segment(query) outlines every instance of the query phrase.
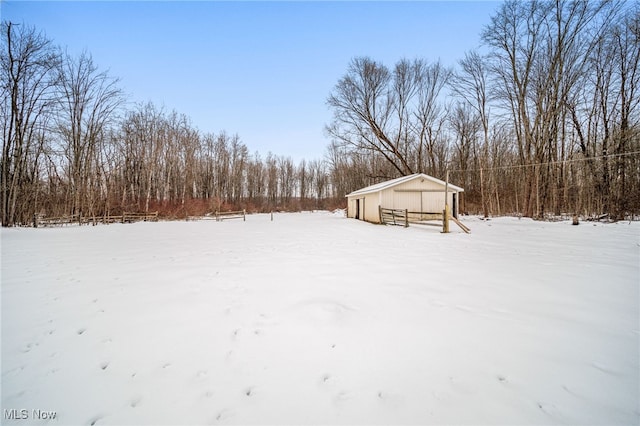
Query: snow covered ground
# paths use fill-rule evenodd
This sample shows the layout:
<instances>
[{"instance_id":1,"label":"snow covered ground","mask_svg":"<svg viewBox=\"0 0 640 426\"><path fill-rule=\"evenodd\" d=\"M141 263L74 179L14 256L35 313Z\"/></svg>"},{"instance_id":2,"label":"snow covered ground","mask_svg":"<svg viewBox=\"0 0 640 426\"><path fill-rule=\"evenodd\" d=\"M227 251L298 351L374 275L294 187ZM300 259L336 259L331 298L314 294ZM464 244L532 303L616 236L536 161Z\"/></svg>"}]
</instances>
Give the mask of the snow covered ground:
<instances>
[{"instance_id":1,"label":"snow covered ground","mask_svg":"<svg viewBox=\"0 0 640 426\"><path fill-rule=\"evenodd\" d=\"M551 424L638 424L640 420L640 223L591 224L545 223L515 218L465 219L473 234L465 235L452 223L452 234L440 234L438 227L388 227L368 224L327 212L251 216L246 220L146 223L40 229L2 229L2 424ZM38 410L56 418L38 420Z\"/></svg>"}]
</instances>

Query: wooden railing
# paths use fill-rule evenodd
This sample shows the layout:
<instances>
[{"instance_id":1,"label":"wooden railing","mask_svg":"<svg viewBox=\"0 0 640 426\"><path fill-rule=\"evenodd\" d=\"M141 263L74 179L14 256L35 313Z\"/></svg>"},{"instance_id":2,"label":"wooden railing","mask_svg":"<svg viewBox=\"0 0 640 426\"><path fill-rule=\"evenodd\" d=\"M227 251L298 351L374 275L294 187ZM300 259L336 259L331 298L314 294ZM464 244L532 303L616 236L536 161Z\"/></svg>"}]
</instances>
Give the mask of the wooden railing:
<instances>
[{"instance_id":1,"label":"wooden railing","mask_svg":"<svg viewBox=\"0 0 640 426\"><path fill-rule=\"evenodd\" d=\"M127 212L123 213L122 218L122 223L130 223L140 221L158 221L158 211L155 212L143 212L139 213L133 212Z\"/></svg>"},{"instance_id":2,"label":"wooden railing","mask_svg":"<svg viewBox=\"0 0 640 426\"><path fill-rule=\"evenodd\" d=\"M418 212L408 211L410 224L414 222L417 223L423 221L442 221L443 217L443 212Z\"/></svg>"},{"instance_id":3,"label":"wooden railing","mask_svg":"<svg viewBox=\"0 0 640 426\"><path fill-rule=\"evenodd\" d=\"M59 226L67 224L82 223L82 219L77 215L68 215L70 216L46 217L35 217L34 222L34 227L43 226Z\"/></svg>"},{"instance_id":4,"label":"wooden railing","mask_svg":"<svg viewBox=\"0 0 640 426\"><path fill-rule=\"evenodd\" d=\"M246 222L246 210L242 209L244 210L238 211L234 211L222 212L216 211L215 214L216 221L221 221L227 219L238 219L242 218L244 222L245 220Z\"/></svg>"},{"instance_id":5,"label":"wooden railing","mask_svg":"<svg viewBox=\"0 0 640 426\"><path fill-rule=\"evenodd\" d=\"M379 211L380 223L384 224L397 225L408 227L409 223L425 225L443 226L444 212L440 213L432 212L411 212L407 210L397 209L390 209L379 207ZM449 214L449 219L457 225L466 233L471 233L470 229L456 218L450 215ZM439 221L442 223L429 223L425 221Z\"/></svg>"},{"instance_id":6,"label":"wooden railing","mask_svg":"<svg viewBox=\"0 0 640 426\"><path fill-rule=\"evenodd\" d=\"M54 217L35 217L34 222L34 226L37 227L58 226L70 224L94 224L101 223L105 224L114 223L131 223L141 221L158 221L158 211L154 212L126 212L121 215L85 216L73 215Z\"/></svg>"},{"instance_id":7,"label":"wooden railing","mask_svg":"<svg viewBox=\"0 0 640 426\"><path fill-rule=\"evenodd\" d=\"M387 224L396 225L400 225L405 227L409 227L409 214L408 210L395 209L391 209L383 208L379 206L379 213L380 223L387 225Z\"/></svg>"}]
</instances>

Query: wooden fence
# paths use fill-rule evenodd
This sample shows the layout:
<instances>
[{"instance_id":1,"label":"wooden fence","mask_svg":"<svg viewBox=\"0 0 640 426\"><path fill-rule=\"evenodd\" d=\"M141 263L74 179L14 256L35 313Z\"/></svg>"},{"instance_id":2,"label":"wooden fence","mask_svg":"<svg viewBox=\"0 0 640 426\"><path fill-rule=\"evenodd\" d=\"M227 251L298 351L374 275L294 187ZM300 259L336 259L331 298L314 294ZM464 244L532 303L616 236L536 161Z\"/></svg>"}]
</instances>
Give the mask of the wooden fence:
<instances>
[{"instance_id":1,"label":"wooden fence","mask_svg":"<svg viewBox=\"0 0 640 426\"><path fill-rule=\"evenodd\" d=\"M444 212L440 213L430 212L411 212L406 209L390 209L379 207L379 211L380 223L387 225L398 225L408 227L409 223L422 225L443 226ZM450 215L449 214L449 219L457 225L466 233L470 233L470 229L456 218ZM440 223L428 223L428 221L440 221Z\"/></svg>"},{"instance_id":2,"label":"wooden fence","mask_svg":"<svg viewBox=\"0 0 640 426\"><path fill-rule=\"evenodd\" d=\"M409 227L409 214L408 210L381 208L383 207L379 206L379 213L380 223L387 225L387 224L396 225L400 225L405 227Z\"/></svg>"},{"instance_id":3,"label":"wooden fence","mask_svg":"<svg viewBox=\"0 0 640 426\"><path fill-rule=\"evenodd\" d=\"M128 223L140 221L158 221L158 211L154 212L140 213L129 212L125 212L122 216L122 223Z\"/></svg>"},{"instance_id":4,"label":"wooden fence","mask_svg":"<svg viewBox=\"0 0 640 426\"><path fill-rule=\"evenodd\" d=\"M121 215L90 216L86 217L78 215L71 215L55 217L44 217L36 216L34 219L34 227L61 226L71 224L94 224L101 223L105 224L116 223L131 223L141 221L158 221L158 211L155 212L126 212Z\"/></svg>"},{"instance_id":5,"label":"wooden fence","mask_svg":"<svg viewBox=\"0 0 640 426\"><path fill-rule=\"evenodd\" d=\"M244 210L238 211L234 211L222 212L216 211L215 214L216 221L220 221L228 219L238 219L242 218L244 222L245 220L246 222L246 210L242 209Z\"/></svg>"}]
</instances>

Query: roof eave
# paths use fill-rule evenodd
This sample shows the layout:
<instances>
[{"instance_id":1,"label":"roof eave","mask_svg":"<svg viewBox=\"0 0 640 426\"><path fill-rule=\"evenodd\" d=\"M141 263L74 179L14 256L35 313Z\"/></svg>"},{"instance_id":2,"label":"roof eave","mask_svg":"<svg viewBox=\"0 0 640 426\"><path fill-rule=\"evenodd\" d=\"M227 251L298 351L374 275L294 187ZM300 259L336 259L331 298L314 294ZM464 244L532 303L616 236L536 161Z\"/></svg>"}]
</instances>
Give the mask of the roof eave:
<instances>
[{"instance_id":1,"label":"roof eave","mask_svg":"<svg viewBox=\"0 0 640 426\"><path fill-rule=\"evenodd\" d=\"M345 195L346 198L359 195L365 195L381 191L392 187L400 184L408 182L420 177L442 185L446 185L446 182L423 173L418 173L406 176L402 178L393 179L397 182L390 183L389 185L385 185L377 184L357 190ZM453 184L449 183L449 192L464 192L464 189Z\"/></svg>"}]
</instances>

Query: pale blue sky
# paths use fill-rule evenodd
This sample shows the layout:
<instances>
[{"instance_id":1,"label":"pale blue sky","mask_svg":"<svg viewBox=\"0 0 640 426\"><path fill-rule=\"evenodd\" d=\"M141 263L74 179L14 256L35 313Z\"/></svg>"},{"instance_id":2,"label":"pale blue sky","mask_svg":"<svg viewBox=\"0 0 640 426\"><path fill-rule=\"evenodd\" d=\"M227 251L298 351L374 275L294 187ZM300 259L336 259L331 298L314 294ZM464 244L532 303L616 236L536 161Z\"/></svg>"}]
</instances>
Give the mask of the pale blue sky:
<instances>
[{"instance_id":1,"label":"pale blue sky","mask_svg":"<svg viewBox=\"0 0 640 426\"><path fill-rule=\"evenodd\" d=\"M208 1L182 2L120 1L98 2L81 1L47 2L0 0L1 19L36 26L57 44L76 54L86 49L100 68L121 79L121 85L131 103L148 101L189 116L193 125L202 131L237 133L252 152L259 151L263 157L270 151L278 155L290 156L296 160L321 158L329 142L322 129L332 118L325 102L335 84L345 73L351 59L356 56L369 56L391 67L400 58L438 60L451 67L469 50L478 47L480 33L500 3L487 1L341 2L230 2Z\"/></svg>"}]
</instances>

